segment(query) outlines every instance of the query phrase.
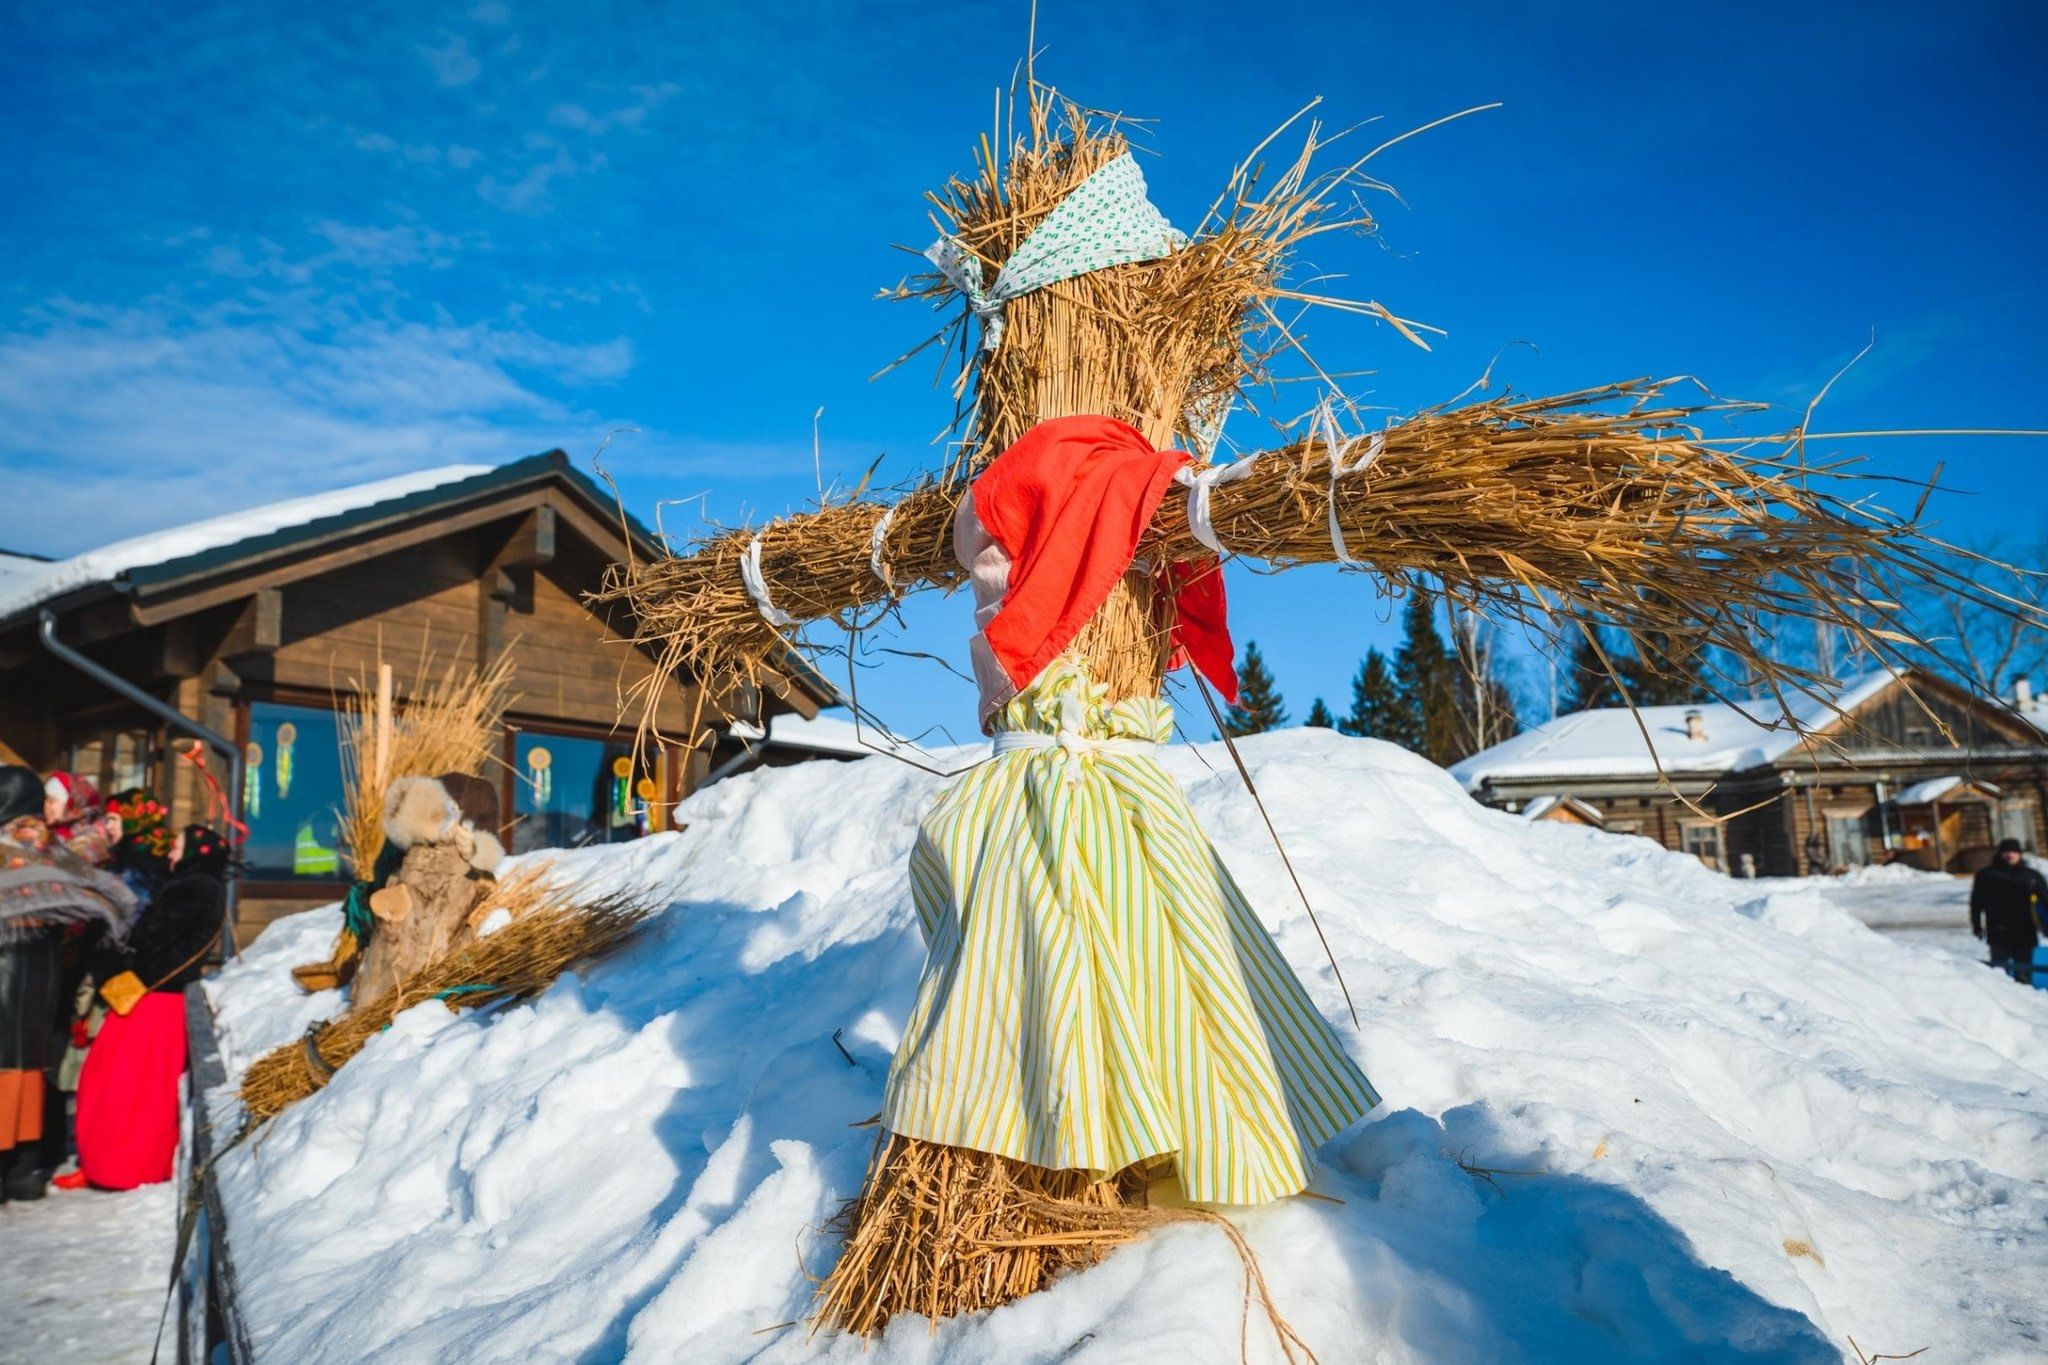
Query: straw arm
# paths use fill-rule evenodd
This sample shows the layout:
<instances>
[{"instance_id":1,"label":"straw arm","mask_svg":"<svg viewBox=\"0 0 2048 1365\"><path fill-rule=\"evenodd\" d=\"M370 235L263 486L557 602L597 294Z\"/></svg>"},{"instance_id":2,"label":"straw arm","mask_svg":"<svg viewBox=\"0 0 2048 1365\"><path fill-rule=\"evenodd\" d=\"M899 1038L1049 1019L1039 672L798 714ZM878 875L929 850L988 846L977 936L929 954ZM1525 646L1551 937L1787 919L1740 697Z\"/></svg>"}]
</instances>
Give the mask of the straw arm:
<instances>
[{"instance_id":1,"label":"straw arm","mask_svg":"<svg viewBox=\"0 0 2048 1365\"><path fill-rule=\"evenodd\" d=\"M1926 537L1917 522L1823 490L1855 485L1862 476L1836 465L1824 477L1786 454L1797 432L1730 452L1700 439L1701 425L1750 405L1665 400L1668 384L1639 381L1539 399L1498 399L1424 412L1371 435L1324 434L1245 457L1246 473L1208 488L1210 535L1227 553L1282 569L1307 563L1346 563L1570 639L1583 625L1618 628L1650 666L1705 649L1726 651L1754 678L1781 679L1801 691L1826 683L1773 659L1758 614L1825 623L1877 659L1900 661L1906 648L1927 648L1902 621L1910 594L1937 590L2040 625L2039 609L1986 589L1951 549ZM953 556L950 527L964 483L927 483L894 505L856 501L704 540L687 555L620 569L605 594L632 603L640 640L670 673L757 681L788 648L794 624L839 617L925 587L955 587L966 575ZM1204 560L1211 554L1188 521L1192 497L1176 488L1165 500L1140 551L1155 563Z\"/></svg>"},{"instance_id":2,"label":"straw arm","mask_svg":"<svg viewBox=\"0 0 2048 1365\"><path fill-rule=\"evenodd\" d=\"M707 537L684 554L614 567L593 601L626 603L631 609L633 640L655 656L658 671L642 686L650 692L674 675L713 681L718 690L760 681L791 648L790 633L806 624L881 605L923 588L955 586L966 578L952 553L952 519L965 484L930 483L911 491L893 505L861 499Z\"/></svg>"}]
</instances>

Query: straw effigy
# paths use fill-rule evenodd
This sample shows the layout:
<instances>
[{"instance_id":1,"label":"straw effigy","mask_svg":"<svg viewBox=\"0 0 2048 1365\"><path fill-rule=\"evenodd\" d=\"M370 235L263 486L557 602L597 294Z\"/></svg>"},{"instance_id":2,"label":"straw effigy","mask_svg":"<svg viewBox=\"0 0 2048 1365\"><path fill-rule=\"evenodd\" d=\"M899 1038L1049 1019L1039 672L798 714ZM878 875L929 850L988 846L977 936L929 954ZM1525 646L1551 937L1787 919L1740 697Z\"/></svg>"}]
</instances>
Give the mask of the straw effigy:
<instances>
[{"instance_id":1,"label":"straw effigy","mask_svg":"<svg viewBox=\"0 0 2048 1365\"><path fill-rule=\"evenodd\" d=\"M1637 380L1550 398L1501 397L1437 408L1370 430L1333 391L1307 433L1194 478L1195 488L1165 501L1139 554L1151 564L1240 556L1278 566L1340 562L1556 633L1617 629L1655 672L1706 649L1725 650L1748 686L1819 693L1828 680L1777 659L1754 625L1758 613L1828 624L1879 660L1915 644L1899 605L1911 589L1936 587L2036 621L2040 612L1971 583L1916 521L1833 491L1856 471L1809 464L1801 430L1770 440L1716 439L1706 428L1756 410L1666 381ZM1354 197L1373 153L1325 173L1311 169L1328 142L1311 126L1301 151L1270 176L1255 150L1191 237L1160 259L1106 266L1007 300L992 347L976 349L965 317L938 335L962 355L963 451L953 466L893 499L858 496L763 525L716 533L670 556L619 566L598 597L632 607L637 640L660 664L642 686L643 713L674 674L716 681L713 697L774 672L803 622L840 621L921 588L960 585L952 523L974 473L1041 420L1094 413L1127 421L1157 447L1178 441L1205 455L1224 414L1267 380L1277 351L1300 348L1280 306L1331 305L1378 318L1418 345L1424 330L1376 303L1345 303L1294 283L1301 247L1322 233L1371 230ZM1096 1259L1169 1212L1146 1207L1145 1182L1128 1170L1103 1181L890 1133L841 1222L845 1247L817 1296L821 1322L865 1334L902 1312L938 1317L1002 1304ZM1093 118L1034 86L1022 128L983 142L978 172L930 196L940 228L980 263L986 289L1011 253L1089 175L1128 150L1116 121ZM1159 695L1167 660L1160 583L1144 568L1130 572L1075 645L1113 697ZM962 296L937 272L892 292L946 306Z\"/></svg>"},{"instance_id":2,"label":"straw effigy","mask_svg":"<svg viewBox=\"0 0 2048 1365\"><path fill-rule=\"evenodd\" d=\"M1307 437L1243 458L1206 491L1216 540L1228 554L1281 566L1337 562L1378 574L1397 590L1428 585L1460 604L1500 612L1553 637L1608 627L1627 640L1652 672L1719 649L1744 687L1822 694L1831 680L1775 657L1757 615L1825 624L1877 661L1903 663L1915 645L1904 603L1932 589L2048 624L2040 610L1983 585L1963 553L1865 495L1878 480L1846 461L1817 466L1806 457L1804 429L1754 439L1710 438L1707 430L1764 406L1716 399L1685 380L1638 379L1547 398L1505 397L1432 409L1372 431L1328 421ZM1312 128L1299 155L1268 183L1255 162L1239 167L1205 225L1173 256L1091 272L1009 301L1001 343L984 355L966 346L960 391L972 402L968 458L895 499L859 498L703 539L676 555L617 566L598 597L631 605L638 642L660 663L636 694L643 708L674 675L758 683L792 645L747 588L741 564L753 552L774 609L800 622L839 620L923 588L955 588L966 576L952 553L952 518L973 471L1043 418L1093 412L1128 420L1157 445L1178 439L1202 449L1209 420L1266 378L1268 358L1292 339L1275 304L1327 304L1383 318L1413 340L1420 329L1376 303L1347 303L1289 286L1286 271L1302 245L1321 232L1370 230L1369 216L1336 200L1360 181L1359 162L1316 176L1309 166L1325 143ZM930 196L941 222L994 269L1078 182L1128 147L1115 125L1097 126L1041 89L1003 171L985 143L980 174ZM1187 497L1169 496L1146 551L1182 558L1207 553L1189 531ZM892 291L896 297L948 299L952 285L933 274Z\"/></svg>"},{"instance_id":3,"label":"straw effigy","mask_svg":"<svg viewBox=\"0 0 2048 1365\"><path fill-rule=\"evenodd\" d=\"M261 1124L322 1087L402 1010L427 1000L442 998L451 1011L537 995L576 962L611 951L660 906L648 898L617 894L584 901L548 882L546 865L527 868L501 881L475 914L477 921L502 910L511 923L430 963L388 993L310 1031L302 1040L278 1047L250 1064L239 1089L251 1124Z\"/></svg>"},{"instance_id":4,"label":"straw effigy","mask_svg":"<svg viewBox=\"0 0 2048 1365\"><path fill-rule=\"evenodd\" d=\"M514 663L507 653L482 669L454 662L436 675L424 656L419 671L429 680L403 704L396 700L392 666L380 660L371 674L351 680L339 694L337 712L343 783L341 839L357 888L366 888L385 846L384 813L386 794L394 780L408 775L479 774L496 758L503 716L511 700ZM309 992L347 984L363 944L357 922L345 924L328 959L292 968L294 980ZM358 905L366 891L351 891L351 916L367 928L367 912Z\"/></svg>"}]
</instances>

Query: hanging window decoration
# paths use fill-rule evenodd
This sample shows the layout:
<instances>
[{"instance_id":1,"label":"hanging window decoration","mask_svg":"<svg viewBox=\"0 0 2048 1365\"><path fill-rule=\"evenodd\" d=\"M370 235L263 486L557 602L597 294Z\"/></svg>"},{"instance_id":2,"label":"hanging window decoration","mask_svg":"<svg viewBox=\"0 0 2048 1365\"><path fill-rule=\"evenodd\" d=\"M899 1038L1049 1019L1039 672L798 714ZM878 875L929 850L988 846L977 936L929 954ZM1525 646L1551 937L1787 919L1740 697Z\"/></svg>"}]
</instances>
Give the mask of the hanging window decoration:
<instances>
[{"instance_id":1,"label":"hanging window decoration","mask_svg":"<svg viewBox=\"0 0 2048 1365\"><path fill-rule=\"evenodd\" d=\"M294 747L298 732L294 722L286 721L278 726L275 736L275 779L277 796L281 801L289 798L294 772Z\"/></svg>"},{"instance_id":2,"label":"hanging window decoration","mask_svg":"<svg viewBox=\"0 0 2048 1365\"><path fill-rule=\"evenodd\" d=\"M547 748L535 744L527 753L527 778L536 808L546 809L552 794L552 768L553 756Z\"/></svg>"},{"instance_id":3,"label":"hanging window decoration","mask_svg":"<svg viewBox=\"0 0 2048 1365\"><path fill-rule=\"evenodd\" d=\"M653 777L644 775L635 784L634 790L638 800L635 821L637 829L644 834L660 827L656 819L656 799L659 789Z\"/></svg>"},{"instance_id":4,"label":"hanging window decoration","mask_svg":"<svg viewBox=\"0 0 2048 1365\"><path fill-rule=\"evenodd\" d=\"M632 765L630 757L622 755L614 760L612 766L612 811L614 824L625 823L631 816L631 777Z\"/></svg>"},{"instance_id":5,"label":"hanging window decoration","mask_svg":"<svg viewBox=\"0 0 2048 1365\"><path fill-rule=\"evenodd\" d=\"M244 757L243 798L243 810L245 818L254 818L261 814L263 747L252 740L245 746Z\"/></svg>"}]
</instances>

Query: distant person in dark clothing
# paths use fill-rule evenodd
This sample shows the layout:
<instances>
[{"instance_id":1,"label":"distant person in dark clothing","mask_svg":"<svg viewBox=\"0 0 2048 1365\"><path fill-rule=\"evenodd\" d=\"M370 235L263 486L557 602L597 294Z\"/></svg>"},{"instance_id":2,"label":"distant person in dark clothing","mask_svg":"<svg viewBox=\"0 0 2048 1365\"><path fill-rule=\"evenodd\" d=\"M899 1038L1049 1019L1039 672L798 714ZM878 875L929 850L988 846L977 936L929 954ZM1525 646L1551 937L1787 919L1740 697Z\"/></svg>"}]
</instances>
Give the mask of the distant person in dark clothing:
<instances>
[{"instance_id":1,"label":"distant person in dark clothing","mask_svg":"<svg viewBox=\"0 0 2048 1365\"><path fill-rule=\"evenodd\" d=\"M1990 966L2000 967L2020 983L2031 983L2033 953L2038 937L2037 912L2048 903L2048 879L2025 861L2020 843L2012 838L2001 842L1993 861L1975 875L1970 901L1970 920L1973 934L1988 944Z\"/></svg>"}]
</instances>

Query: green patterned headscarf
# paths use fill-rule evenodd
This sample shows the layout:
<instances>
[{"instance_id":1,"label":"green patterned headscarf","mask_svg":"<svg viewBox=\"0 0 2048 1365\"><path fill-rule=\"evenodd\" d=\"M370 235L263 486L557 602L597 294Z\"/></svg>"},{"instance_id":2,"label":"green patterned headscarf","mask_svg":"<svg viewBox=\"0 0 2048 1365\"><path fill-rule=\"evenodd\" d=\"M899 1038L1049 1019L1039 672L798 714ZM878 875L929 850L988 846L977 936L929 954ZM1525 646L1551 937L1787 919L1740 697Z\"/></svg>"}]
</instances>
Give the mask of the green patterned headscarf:
<instances>
[{"instance_id":1,"label":"green patterned headscarf","mask_svg":"<svg viewBox=\"0 0 2048 1365\"><path fill-rule=\"evenodd\" d=\"M1143 174L1128 151L1094 171L1056 206L1006 260L993 283L984 286L984 265L957 237L945 236L923 253L964 297L983 326L982 349L991 350L999 343L1003 328L1003 306L1012 299L1059 281L1111 266L1163 258L1186 240L1148 200Z\"/></svg>"}]
</instances>

